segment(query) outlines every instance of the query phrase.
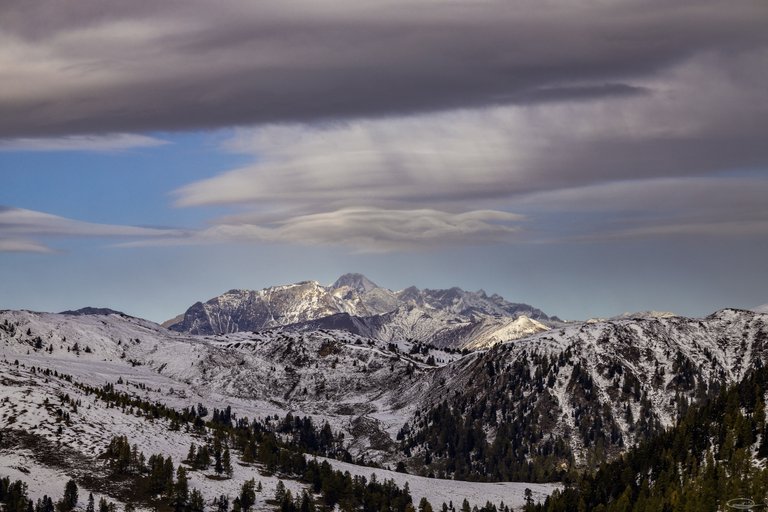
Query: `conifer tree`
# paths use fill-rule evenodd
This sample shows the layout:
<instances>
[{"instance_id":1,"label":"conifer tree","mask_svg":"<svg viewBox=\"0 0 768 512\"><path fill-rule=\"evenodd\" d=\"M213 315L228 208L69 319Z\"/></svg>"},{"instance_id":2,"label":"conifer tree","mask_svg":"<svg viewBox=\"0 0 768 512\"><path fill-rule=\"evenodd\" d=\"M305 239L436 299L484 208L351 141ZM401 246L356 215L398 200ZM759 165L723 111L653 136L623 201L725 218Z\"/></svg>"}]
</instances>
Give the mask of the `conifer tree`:
<instances>
[{"instance_id":1,"label":"conifer tree","mask_svg":"<svg viewBox=\"0 0 768 512\"><path fill-rule=\"evenodd\" d=\"M225 495L221 495L216 501L215 505L216 507L216 512L229 512L229 498Z\"/></svg>"},{"instance_id":2,"label":"conifer tree","mask_svg":"<svg viewBox=\"0 0 768 512\"><path fill-rule=\"evenodd\" d=\"M222 460L222 445L221 440L219 435L215 435L213 445L214 466L214 470L218 476L224 472L224 468Z\"/></svg>"},{"instance_id":3,"label":"conifer tree","mask_svg":"<svg viewBox=\"0 0 768 512\"><path fill-rule=\"evenodd\" d=\"M221 462L223 471L227 476L231 478L233 473L233 468L229 448L228 446L225 446L224 449Z\"/></svg>"},{"instance_id":4,"label":"conifer tree","mask_svg":"<svg viewBox=\"0 0 768 512\"><path fill-rule=\"evenodd\" d=\"M204 499L201 493L198 489L194 488L193 489L190 494L189 499L188 512L204 512L205 502L204 504Z\"/></svg>"},{"instance_id":5,"label":"conifer tree","mask_svg":"<svg viewBox=\"0 0 768 512\"><path fill-rule=\"evenodd\" d=\"M239 499L239 503L241 508L243 512L248 512L255 503L255 479L250 479L243 483L240 494Z\"/></svg>"},{"instance_id":6,"label":"conifer tree","mask_svg":"<svg viewBox=\"0 0 768 512\"><path fill-rule=\"evenodd\" d=\"M78 488L74 480L70 479L66 484L64 494L62 499L60 503L62 510L67 511L73 510L76 506L78 501Z\"/></svg>"},{"instance_id":7,"label":"conifer tree","mask_svg":"<svg viewBox=\"0 0 768 512\"><path fill-rule=\"evenodd\" d=\"M275 500L279 503L281 503L285 497L286 489L284 482L282 480L278 480L278 482L276 486L275 495Z\"/></svg>"},{"instance_id":8,"label":"conifer tree","mask_svg":"<svg viewBox=\"0 0 768 512\"><path fill-rule=\"evenodd\" d=\"M181 512L185 510L188 504L189 498L189 492L187 475L186 470L181 464L177 469L177 479L174 487L173 500L173 504L175 512Z\"/></svg>"}]
</instances>

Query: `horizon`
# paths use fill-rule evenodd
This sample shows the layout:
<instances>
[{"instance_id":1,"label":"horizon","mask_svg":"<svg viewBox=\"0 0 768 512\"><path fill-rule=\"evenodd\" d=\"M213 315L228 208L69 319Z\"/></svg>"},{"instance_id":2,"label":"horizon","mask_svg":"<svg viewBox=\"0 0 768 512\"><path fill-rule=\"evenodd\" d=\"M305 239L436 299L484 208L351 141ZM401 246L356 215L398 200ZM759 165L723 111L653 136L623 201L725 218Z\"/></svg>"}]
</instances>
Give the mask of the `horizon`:
<instances>
[{"instance_id":1,"label":"horizon","mask_svg":"<svg viewBox=\"0 0 768 512\"><path fill-rule=\"evenodd\" d=\"M104 306L159 323L232 288L257 289L309 279L327 284L354 268L384 288L481 289L565 319L609 318L627 312L658 310L698 318L724 308L752 309L768 303L768 91L768 37L764 2L598 2L460 1L438 7L428 0L282 3L226 0L215 8L199 0L177 3L94 1L48 7L44 13L31 4L15 0L0 4L0 82L0 308L48 311Z\"/></svg>"},{"instance_id":2,"label":"horizon","mask_svg":"<svg viewBox=\"0 0 768 512\"><path fill-rule=\"evenodd\" d=\"M176 314L163 319L150 318L119 309L95 304L83 305L55 311L45 311L26 308L19 308L18 310L36 313L65 314L91 308L96 309L106 309L118 313L162 324L184 315L187 309L197 302L204 302L234 291L257 291L270 288L289 286L305 283L314 283L327 288L332 287L337 280L348 275L360 276L371 281L379 288L383 288L396 293L403 291L408 287L393 289L369 279L366 275L355 272L348 272L340 276L335 280L328 283L324 283L313 279L307 279L290 283L273 284L262 288L234 288L224 291L206 299L202 299L189 303L185 309ZM676 316L691 318L704 318L720 311L730 309L748 311L758 313L768 313L768 304L762 304L751 307L743 308L727 306L699 315L685 315L672 311L651 309L619 312L609 316L594 315L582 318L563 318L554 313L543 310L550 318L556 317L567 323L573 322L577 323L592 320L608 320L619 318L623 315L628 315L652 313L670 313ZM458 288L465 292L476 293L485 293L488 297L497 296L510 302L520 302L511 300L499 294L490 293L483 289L470 290L459 287L431 288L427 287L420 290L445 290L453 288ZM536 304L527 304L536 308Z\"/></svg>"}]
</instances>

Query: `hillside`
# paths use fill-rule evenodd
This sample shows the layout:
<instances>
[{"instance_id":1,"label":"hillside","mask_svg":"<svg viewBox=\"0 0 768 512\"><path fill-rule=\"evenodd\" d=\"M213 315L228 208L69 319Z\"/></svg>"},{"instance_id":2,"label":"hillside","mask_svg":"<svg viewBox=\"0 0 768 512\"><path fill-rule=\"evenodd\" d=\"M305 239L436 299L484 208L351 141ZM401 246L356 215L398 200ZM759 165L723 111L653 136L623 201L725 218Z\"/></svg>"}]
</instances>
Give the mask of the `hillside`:
<instances>
[{"instance_id":1,"label":"hillside","mask_svg":"<svg viewBox=\"0 0 768 512\"><path fill-rule=\"evenodd\" d=\"M153 323L114 314L75 316L9 311L0 313L0 417L3 423L0 432L0 473L28 483L31 497L60 496L68 477L80 483L82 500L86 491L120 504L138 499L135 485L145 485L151 476L138 469L117 474L104 454L117 436L127 436L129 446L135 444L148 457L156 452L172 458L174 466L181 466L192 444L213 446L216 436L215 409L231 408L233 418L248 418L273 431L288 453L309 450L270 417L311 417L319 430L325 421L350 458L396 450L374 416L382 415L381 425L399 425L411 409L411 400L393 382L424 382L423 375L431 368L422 359L455 358L459 355L424 348L411 355L408 344L390 347L344 333L316 333L305 335L275 331L257 336L241 334L199 338L168 331ZM211 466L201 469L190 463L183 464L188 470L189 488L202 490L209 507L218 495L238 496L244 481L254 477L263 487L256 497L256 509L270 509L280 479L297 499L309 487L303 475L280 461L274 470L258 456L256 461L248 462L247 448L233 432L228 442L236 459L231 477L221 479ZM449 496L458 504L465 498L473 505L483 506L488 499L512 505L523 504L525 487L542 499L554 486L510 483L498 486L430 479L329 460L332 466L370 479L375 472L379 481L391 478L403 487L407 482L416 504L424 496L437 505ZM163 492L141 495L140 506L163 506ZM330 499L322 490L313 492L317 500ZM189 411L207 411L201 417ZM203 418L204 429L195 418Z\"/></svg>"},{"instance_id":2,"label":"hillside","mask_svg":"<svg viewBox=\"0 0 768 512\"><path fill-rule=\"evenodd\" d=\"M422 414L412 419L400 434L405 451L411 455L412 467L427 464L435 475L465 478L472 476L489 479L558 479L573 469L588 468L673 425L689 406L717 393L723 386L740 381L751 370L768 362L768 316L747 311L723 310L701 320L678 317L622 320L568 326L501 345L487 351L471 354L430 374L431 386L422 399Z\"/></svg>"},{"instance_id":3,"label":"hillside","mask_svg":"<svg viewBox=\"0 0 768 512\"><path fill-rule=\"evenodd\" d=\"M162 399L174 404L230 404L237 413L253 417L292 412L317 418L345 435L345 448L354 456L391 465L401 462L412 471L451 478L494 480L557 480L567 473L611 457L671 425L688 407L736 381L768 358L767 316L747 311L723 310L705 318L657 317L568 325L466 355L404 340L388 342L339 330L298 331L278 329L211 336L196 336L170 331L148 321L117 315L70 316L24 312L0 313L0 343L5 357L65 372L96 386L130 377L137 384L162 381ZM475 440L469 445L460 440L469 436Z\"/></svg>"}]
</instances>

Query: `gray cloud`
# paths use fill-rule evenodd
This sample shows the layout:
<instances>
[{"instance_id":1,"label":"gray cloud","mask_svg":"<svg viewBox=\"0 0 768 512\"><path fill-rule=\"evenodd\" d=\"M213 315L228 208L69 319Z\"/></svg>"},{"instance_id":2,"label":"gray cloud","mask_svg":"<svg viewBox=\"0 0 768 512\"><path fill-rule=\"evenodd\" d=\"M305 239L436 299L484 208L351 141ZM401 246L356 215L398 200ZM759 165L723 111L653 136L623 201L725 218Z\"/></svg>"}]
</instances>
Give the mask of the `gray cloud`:
<instances>
[{"instance_id":1,"label":"gray cloud","mask_svg":"<svg viewBox=\"0 0 768 512\"><path fill-rule=\"evenodd\" d=\"M179 230L150 228L85 222L27 209L0 206L0 252L56 252L52 248L39 240L39 238L56 237L86 237L90 238L113 237L119 238L154 237L172 237L183 236L183 232Z\"/></svg>"},{"instance_id":2,"label":"gray cloud","mask_svg":"<svg viewBox=\"0 0 768 512\"><path fill-rule=\"evenodd\" d=\"M28 138L0 139L0 151L117 151L145 147L155 147L169 143L153 137L135 134L118 133L105 135L74 135L51 138Z\"/></svg>"},{"instance_id":3,"label":"gray cloud","mask_svg":"<svg viewBox=\"0 0 768 512\"><path fill-rule=\"evenodd\" d=\"M124 243L120 246L195 245L262 242L316 246L337 245L359 252L385 252L401 250L425 250L454 245L480 245L510 242L513 236L520 231L519 224L526 219L522 216L506 212L483 210L463 212L458 214L430 209L410 210L388 210L375 208L358 207L284 218L276 222L269 222L259 213L248 213L236 215L218 220L215 225L182 238L165 238Z\"/></svg>"},{"instance_id":4,"label":"gray cloud","mask_svg":"<svg viewBox=\"0 0 768 512\"><path fill-rule=\"evenodd\" d=\"M759 65L767 56L758 52L727 64L712 55L701 57L659 75L646 85L656 91L652 95L530 106L514 106L454 111L436 114L316 125L283 125L240 130L225 146L228 150L255 154L254 163L183 187L174 193L178 206L259 203L263 208L274 207L317 211L363 204L389 208L411 208L425 205L454 211L476 209L479 204L502 210L530 194L609 184L604 188L591 189L592 193L609 192L611 184L677 178L709 177L738 170L760 169L768 165L768 146L762 142L768 127L768 114L763 79L768 79L768 69ZM716 199L716 192L710 187L706 193Z\"/></svg>"},{"instance_id":5,"label":"gray cloud","mask_svg":"<svg viewBox=\"0 0 768 512\"><path fill-rule=\"evenodd\" d=\"M0 252L11 252L34 253L50 253L55 252L53 249L41 243L33 241L21 239L0 238Z\"/></svg>"},{"instance_id":6,"label":"gray cloud","mask_svg":"<svg viewBox=\"0 0 768 512\"><path fill-rule=\"evenodd\" d=\"M228 0L213 3L195 0L165 2L89 0L64 5L16 0L3 2L0 9L0 138L45 137L67 134L187 129L288 121L298 122L396 115L448 109L612 97L632 97L649 94L642 81L691 58L709 52L725 53L729 58L766 46L765 7L763 1L605 2L472 1L447 3L427 1L252 2Z\"/></svg>"}]
</instances>

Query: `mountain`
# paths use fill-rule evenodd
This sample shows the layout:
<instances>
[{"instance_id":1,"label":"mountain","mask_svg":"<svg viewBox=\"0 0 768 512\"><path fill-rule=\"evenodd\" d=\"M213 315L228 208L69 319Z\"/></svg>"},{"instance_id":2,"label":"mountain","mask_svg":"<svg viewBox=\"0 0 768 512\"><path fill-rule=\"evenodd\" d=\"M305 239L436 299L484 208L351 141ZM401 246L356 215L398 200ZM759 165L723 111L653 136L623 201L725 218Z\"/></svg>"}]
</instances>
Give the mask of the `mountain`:
<instances>
[{"instance_id":1,"label":"mountain","mask_svg":"<svg viewBox=\"0 0 768 512\"><path fill-rule=\"evenodd\" d=\"M69 310L61 312L60 314L65 315L77 316L86 315L110 315L112 314L124 316L129 316L125 314L125 313L108 308L102 308L92 307L84 307L77 310Z\"/></svg>"},{"instance_id":2,"label":"mountain","mask_svg":"<svg viewBox=\"0 0 768 512\"><path fill-rule=\"evenodd\" d=\"M768 304L763 304L763 305L753 308L753 311L757 313L763 313L768 314Z\"/></svg>"},{"instance_id":3,"label":"mountain","mask_svg":"<svg viewBox=\"0 0 768 512\"><path fill-rule=\"evenodd\" d=\"M165 467L186 468L189 488L202 490L206 510L217 509L213 497L239 497L243 485L250 479L257 481L256 508L266 511L282 484L298 499L306 488L326 504L335 498L307 480L303 469L292 468L300 456L305 468L317 453L317 439L336 446L349 457L389 461L398 459L394 433L413 412L427 383L424 374L461 356L421 347L414 353L412 343L390 346L342 332L294 333L280 330L198 337L171 331L149 321L115 314L78 316L20 311L2 311L0 317L0 479L3 494L17 478L33 498L60 497L70 477L79 485L82 509L89 493L121 504L132 503L148 509L169 507L164 492L147 492L150 467L159 455L166 459ZM431 479L338 461L319 459L324 482L332 469L376 482L409 490L416 504L423 497L435 503L467 499L471 505L482 506L488 498L521 507L528 487L539 500L558 486L523 483L488 484ZM224 476L203 458L188 459L192 444L215 451L217 440L224 440L232 454L232 473ZM248 436L258 436L257 466L251 457ZM124 467L114 461L124 453L115 446L126 446ZM269 446L281 455L271 460Z\"/></svg>"},{"instance_id":4,"label":"mountain","mask_svg":"<svg viewBox=\"0 0 768 512\"><path fill-rule=\"evenodd\" d=\"M631 319L569 325L471 354L433 372L430 388L422 398L421 413L400 432L415 467L426 464L438 476L534 480L557 478L573 468L590 468L674 424L689 406L717 393L724 386L742 380L751 370L768 364L768 316L747 311L726 309L699 320L680 317Z\"/></svg>"},{"instance_id":5,"label":"mountain","mask_svg":"<svg viewBox=\"0 0 768 512\"><path fill-rule=\"evenodd\" d=\"M344 287L354 289L357 293L361 295L379 288L379 286L374 283L362 274L356 273L348 273L339 277L332 286L332 288L337 289Z\"/></svg>"},{"instance_id":6,"label":"mountain","mask_svg":"<svg viewBox=\"0 0 768 512\"><path fill-rule=\"evenodd\" d=\"M304 332L309 332L322 329L341 330L384 341L415 340L442 348L466 348L472 350L488 348L496 344L549 330L546 325L523 315L517 317L475 316L468 318L439 309L424 309L414 305L408 305L385 314L366 317L358 317L345 313L341 313L310 321L287 325L283 329Z\"/></svg>"},{"instance_id":7,"label":"mountain","mask_svg":"<svg viewBox=\"0 0 768 512\"><path fill-rule=\"evenodd\" d=\"M163 389L182 390L187 399L232 404L252 416L265 408L319 415L346 433L354 452L392 463L403 459L415 470L424 465L425 446L432 446L432 461L440 461L441 430L462 431L452 423L472 419L477 449L495 437L519 448L520 462L505 460L506 472L477 466L483 451L468 456L473 463L453 470L428 464L438 474L463 478L548 480L557 476L553 459L540 463L538 473L529 473L530 453L553 458L569 467L583 467L599 457L613 456L674 422L685 409L729 383L738 381L752 368L768 362L768 316L731 308L698 320L681 317L626 319L596 323L568 324L517 340L495 344L492 349L463 355L395 337L389 341L349 331L371 327L355 325L361 319L343 314L331 315L338 324L314 329L279 328L215 335L192 335L167 330L151 322L117 315L73 316L24 312L0 313L0 347L8 359L22 358L92 379L146 372L164 378ZM526 328L535 321L520 317L505 328ZM413 317L413 326L425 322L424 318ZM402 445L393 439L401 431Z\"/></svg>"},{"instance_id":8,"label":"mountain","mask_svg":"<svg viewBox=\"0 0 768 512\"><path fill-rule=\"evenodd\" d=\"M313 281L267 288L259 291L233 290L204 302L197 302L185 312L182 319L165 323L170 329L191 334L219 334L243 331L255 331L283 326L296 330L309 330L321 328L345 329L358 334L386 340L413 338L439 346L462 347L466 346L481 347L546 328L545 322L560 320L526 304L509 302L498 295L488 296L484 291L468 292L455 287L443 290L420 289L411 287L395 292L379 286L361 274L346 274L327 287ZM521 328L524 320L512 326L513 320L527 316L526 328Z\"/></svg>"}]
</instances>

